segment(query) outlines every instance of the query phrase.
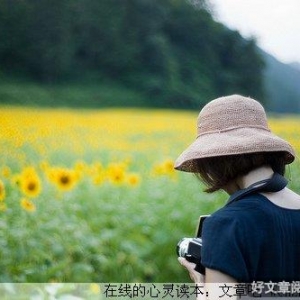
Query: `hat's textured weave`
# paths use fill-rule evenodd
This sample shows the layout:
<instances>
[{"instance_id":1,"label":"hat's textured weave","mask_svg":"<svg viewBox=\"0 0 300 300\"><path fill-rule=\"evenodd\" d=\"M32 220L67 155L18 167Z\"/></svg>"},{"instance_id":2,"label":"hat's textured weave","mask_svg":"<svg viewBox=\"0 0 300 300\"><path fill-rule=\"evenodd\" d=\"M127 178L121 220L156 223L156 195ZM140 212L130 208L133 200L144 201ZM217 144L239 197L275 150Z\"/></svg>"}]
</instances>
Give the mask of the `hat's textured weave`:
<instances>
[{"instance_id":1,"label":"hat's textured weave","mask_svg":"<svg viewBox=\"0 0 300 300\"><path fill-rule=\"evenodd\" d=\"M295 156L294 151L290 145L285 141L272 133L269 128L267 122L266 114L261 104L253 99L237 95L222 97L208 103L201 111L197 120L197 138L178 158L175 163L175 168L179 170L190 172L196 171L195 160L207 157L211 157L259 152L268 152L281 151L285 152L285 160L287 164L292 162Z\"/></svg>"}]
</instances>

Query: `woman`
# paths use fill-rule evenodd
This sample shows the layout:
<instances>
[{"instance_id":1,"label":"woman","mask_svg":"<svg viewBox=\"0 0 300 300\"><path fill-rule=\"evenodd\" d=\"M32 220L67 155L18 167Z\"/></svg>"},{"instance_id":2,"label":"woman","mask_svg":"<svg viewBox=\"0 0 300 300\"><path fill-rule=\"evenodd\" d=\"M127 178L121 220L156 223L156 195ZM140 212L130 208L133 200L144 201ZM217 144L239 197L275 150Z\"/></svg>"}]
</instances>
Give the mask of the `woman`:
<instances>
[{"instance_id":1,"label":"woman","mask_svg":"<svg viewBox=\"0 0 300 300\"><path fill-rule=\"evenodd\" d=\"M228 283L261 281L265 282L300 281L300 196L284 186L275 192L261 189L257 192L251 192L246 195L241 195L237 201L231 201L204 221L202 232L203 245L201 251L201 262L206 271L204 278L194 270L195 265L179 257L180 263L187 268L193 281L197 283ZM295 158L294 150L288 143L270 132L264 109L256 100L238 95L232 95L214 100L207 104L199 114L197 125L197 139L179 157L175 163L175 169L197 174L207 186L207 192L213 192L222 189L234 197L246 188L255 183L272 177L274 173L284 175L285 165L293 162Z\"/></svg>"}]
</instances>

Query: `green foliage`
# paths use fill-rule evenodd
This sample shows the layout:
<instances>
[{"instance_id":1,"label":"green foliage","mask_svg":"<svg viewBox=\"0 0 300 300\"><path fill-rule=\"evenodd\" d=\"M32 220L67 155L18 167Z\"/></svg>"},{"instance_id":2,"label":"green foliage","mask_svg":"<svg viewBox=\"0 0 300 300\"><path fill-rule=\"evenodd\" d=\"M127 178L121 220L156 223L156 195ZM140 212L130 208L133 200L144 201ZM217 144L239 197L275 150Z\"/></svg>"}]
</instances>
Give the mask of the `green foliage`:
<instances>
[{"instance_id":1,"label":"green foliage","mask_svg":"<svg viewBox=\"0 0 300 300\"><path fill-rule=\"evenodd\" d=\"M129 110L125 113L112 109L105 112L93 110L48 110L41 109L39 113L31 113L31 109L2 108L2 127L0 177L2 185L1 192L5 191L5 198L0 200L0 282L190 282L187 273L178 263L175 251L176 244L183 237L194 236L199 215L211 213L223 205L227 197L225 193L206 194L202 192L203 187L192 174L183 172L174 173L173 164L167 157L176 157L194 136L194 121L196 113L141 110ZM41 181L41 193L30 200L36 207L36 211L26 211L20 205L20 201L26 193L22 192L19 175L28 167L34 167ZM95 171L104 170L104 175L109 175L108 168L110 163L126 164L130 172L137 174L140 181L135 185L108 180L95 183ZM54 177L48 172L56 165L80 170L77 185L67 192L56 187L49 179ZM299 154L299 136L296 123L300 120L286 118L276 126L282 137L289 139ZM296 192L300 192L299 178L300 174L300 165L298 160L287 169L287 178L291 179L289 186Z\"/></svg>"},{"instance_id":2,"label":"green foliage","mask_svg":"<svg viewBox=\"0 0 300 300\"><path fill-rule=\"evenodd\" d=\"M140 186L135 187L125 186L114 186L108 182L96 187L85 177L74 190L60 195L50 185L43 181L43 195L34 201L37 208L36 212L31 213L23 210L19 204L19 196L15 189L8 189L6 202L9 209L1 213L0 229L0 252L1 256L0 267L0 282L166 282L188 282L188 276L178 263L175 248L178 241L184 236L193 236L199 215L209 213L224 201L224 197L205 197L196 179L191 181L192 174L183 174L178 182L168 176L149 177L149 170L145 169L142 175L143 179ZM142 156L135 163L140 165L148 159Z\"/></svg>"},{"instance_id":3,"label":"green foliage","mask_svg":"<svg viewBox=\"0 0 300 300\"><path fill-rule=\"evenodd\" d=\"M23 76L46 83L60 83L70 80L81 81L92 73L133 89L144 94L148 106L198 108L212 98L229 93L239 93L263 99L262 76L263 63L256 49L255 40L244 40L239 34L215 22L207 9L208 5L205 0L193 1L124 0L54 1L45 0L37 1L13 1L0 1L0 26L2 30L2 37L0 43L0 65L3 73L15 76ZM94 101L100 105L100 101Z\"/></svg>"},{"instance_id":4,"label":"green foliage","mask_svg":"<svg viewBox=\"0 0 300 300\"><path fill-rule=\"evenodd\" d=\"M227 197L224 193L210 195L204 194L198 181L190 174L180 174L177 182L167 177L147 178L146 172L141 186L135 189L128 187L111 187L108 183L99 188L93 187L89 181L83 181L75 190L67 193L60 200L49 187L44 196L36 200L37 210L34 214L23 211L10 191L9 210L1 213L0 227L1 231L0 248L1 257L0 266L0 282L166 282L190 282L187 273L177 262L175 247L180 238L194 235L199 215L211 213L224 204ZM299 164L292 167L292 178L299 178ZM300 188L295 180L290 187L299 192Z\"/></svg>"},{"instance_id":5,"label":"green foliage","mask_svg":"<svg viewBox=\"0 0 300 300\"><path fill-rule=\"evenodd\" d=\"M72 106L81 107L120 107L144 107L149 106L145 95L138 91L117 84L112 82L107 82L95 83L87 82L56 84L48 84L31 81L16 81L11 79L3 81L0 85L0 101L5 104L13 104L31 106L54 107L68 107Z\"/></svg>"}]
</instances>

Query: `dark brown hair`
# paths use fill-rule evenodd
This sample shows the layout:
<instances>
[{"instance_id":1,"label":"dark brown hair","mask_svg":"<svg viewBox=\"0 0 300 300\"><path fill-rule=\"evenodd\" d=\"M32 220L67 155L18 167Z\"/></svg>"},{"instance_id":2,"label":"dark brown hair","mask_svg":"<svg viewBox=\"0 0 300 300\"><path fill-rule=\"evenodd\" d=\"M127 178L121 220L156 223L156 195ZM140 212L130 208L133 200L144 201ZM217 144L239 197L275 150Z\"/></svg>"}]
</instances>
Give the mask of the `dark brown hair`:
<instances>
[{"instance_id":1,"label":"dark brown hair","mask_svg":"<svg viewBox=\"0 0 300 300\"><path fill-rule=\"evenodd\" d=\"M270 166L274 171L284 176L285 170L285 152L263 152L261 153L255 153L236 155L223 156L200 159L196 161L197 165L197 170L195 173L200 180L206 184L207 188L205 192L211 193L224 188L227 184L241 176L248 174L251 171L262 166Z\"/></svg>"}]
</instances>

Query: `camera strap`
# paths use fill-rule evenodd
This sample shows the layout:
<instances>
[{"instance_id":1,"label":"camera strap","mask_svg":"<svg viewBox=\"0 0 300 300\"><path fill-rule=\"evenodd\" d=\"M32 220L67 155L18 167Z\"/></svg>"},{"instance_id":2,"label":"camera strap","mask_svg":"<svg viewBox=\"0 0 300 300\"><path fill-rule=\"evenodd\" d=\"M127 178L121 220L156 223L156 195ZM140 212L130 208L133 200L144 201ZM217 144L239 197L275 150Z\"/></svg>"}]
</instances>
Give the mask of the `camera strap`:
<instances>
[{"instance_id":1,"label":"camera strap","mask_svg":"<svg viewBox=\"0 0 300 300\"><path fill-rule=\"evenodd\" d=\"M257 182L251 185L247 188L239 190L232 194L228 200L226 204L227 205L239 200L244 196L258 192L277 192L285 188L288 182L287 179L278 173L275 172L271 178L260 181Z\"/></svg>"}]
</instances>

